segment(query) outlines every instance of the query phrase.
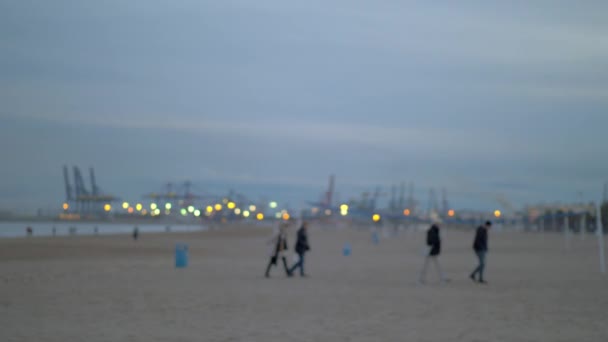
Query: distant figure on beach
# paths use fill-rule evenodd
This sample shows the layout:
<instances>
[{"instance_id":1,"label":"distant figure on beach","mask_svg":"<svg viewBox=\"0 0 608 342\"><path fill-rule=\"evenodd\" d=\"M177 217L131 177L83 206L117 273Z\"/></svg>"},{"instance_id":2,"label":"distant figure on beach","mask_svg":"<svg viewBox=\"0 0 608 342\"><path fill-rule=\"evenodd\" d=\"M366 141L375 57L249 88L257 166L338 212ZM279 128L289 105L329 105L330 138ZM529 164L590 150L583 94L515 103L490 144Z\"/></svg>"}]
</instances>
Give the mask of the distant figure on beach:
<instances>
[{"instance_id":1,"label":"distant figure on beach","mask_svg":"<svg viewBox=\"0 0 608 342\"><path fill-rule=\"evenodd\" d=\"M285 223L281 223L279 227L279 231L275 234L273 236L269 241L271 245L270 255L270 259L265 272L265 276L266 278L270 277L270 270L273 265L276 266L279 258L281 259L286 273L289 277L289 271L285 254L285 252L288 248L287 239L287 231L288 225Z\"/></svg>"},{"instance_id":2,"label":"distant figure on beach","mask_svg":"<svg viewBox=\"0 0 608 342\"><path fill-rule=\"evenodd\" d=\"M33 230L32 228L28 226L26 229L26 232L27 236L32 236L33 234Z\"/></svg>"},{"instance_id":3,"label":"distant figure on beach","mask_svg":"<svg viewBox=\"0 0 608 342\"><path fill-rule=\"evenodd\" d=\"M132 234L133 240L138 240L139 232L139 230L137 226L135 226Z\"/></svg>"},{"instance_id":4,"label":"distant figure on beach","mask_svg":"<svg viewBox=\"0 0 608 342\"><path fill-rule=\"evenodd\" d=\"M419 275L419 283L424 284L426 281L426 274L429 262L431 262L434 264L439 276L440 282L447 282L447 280L444 276L441 269L438 259L441 251L441 244L440 231L438 223L433 223L427 232L426 241L427 249L425 253L424 263Z\"/></svg>"},{"instance_id":5,"label":"distant figure on beach","mask_svg":"<svg viewBox=\"0 0 608 342\"><path fill-rule=\"evenodd\" d=\"M485 225L481 226L477 228L473 245L473 248L478 259L478 265L475 269L470 275L470 277L473 281L477 281L480 283L485 284L486 282L484 279L485 259L488 249L488 231L492 225L491 221L486 221ZM477 273L479 276L478 281L476 278Z\"/></svg>"},{"instance_id":6,"label":"distant figure on beach","mask_svg":"<svg viewBox=\"0 0 608 342\"><path fill-rule=\"evenodd\" d=\"M305 220L297 233L297 240L295 246L295 250L299 258L297 263L292 266L288 273L291 277L294 271L298 268L300 268L300 275L303 277L307 276L304 270L305 259L304 257L306 252L310 250L310 247L308 242L307 231L307 223Z\"/></svg>"}]
</instances>

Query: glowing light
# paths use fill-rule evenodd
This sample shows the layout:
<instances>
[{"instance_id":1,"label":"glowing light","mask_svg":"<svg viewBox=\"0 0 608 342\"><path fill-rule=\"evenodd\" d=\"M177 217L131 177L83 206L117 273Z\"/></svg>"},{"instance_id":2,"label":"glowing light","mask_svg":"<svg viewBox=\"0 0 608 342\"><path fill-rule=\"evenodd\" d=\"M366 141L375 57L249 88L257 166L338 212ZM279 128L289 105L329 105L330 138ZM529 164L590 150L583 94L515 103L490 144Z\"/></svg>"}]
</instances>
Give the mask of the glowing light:
<instances>
[{"instance_id":1,"label":"glowing light","mask_svg":"<svg viewBox=\"0 0 608 342\"><path fill-rule=\"evenodd\" d=\"M217 205L216 203L214 208L217 212L218 211L222 210L222 205L218 203Z\"/></svg>"},{"instance_id":2,"label":"glowing light","mask_svg":"<svg viewBox=\"0 0 608 342\"><path fill-rule=\"evenodd\" d=\"M282 215L281 214L280 212L276 212L275 214L275 218L280 219Z\"/></svg>"},{"instance_id":3,"label":"glowing light","mask_svg":"<svg viewBox=\"0 0 608 342\"><path fill-rule=\"evenodd\" d=\"M406 216L409 216L411 213L410 209L404 209L403 213L405 217Z\"/></svg>"},{"instance_id":4,"label":"glowing light","mask_svg":"<svg viewBox=\"0 0 608 342\"><path fill-rule=\"evenodd\" d=\"M225 204L229 201L227 200L229 199L225 198L221 201Z\"/></svg>"},{"instance_id":5,"label":"glowing light","mask_svg":"<svg viewBox=\"0 0 608 342\"><path fill-rule=\"evenodd\" d=\"M501 217L502 214L500 210L495 210L494 212L494 216L497 218Z\"/></svg>"},{"instance_id":6,"label":"glowing light","mask_svg":"<svg viewBox=\"0 0 608 342\"><path fill-rule=\"evenodd\" d=\"M250 216L250 212L246 210L244 212L243 210L243 215L244 217L248 217Z\"/></svg>"},{"instance_id":7,"label":"glowing light","mask_svg":"<svg viewBox=\"0 0 608 342\"><path fill-rule=\"evenodd\" d=\"M182 216L186 216L187 214L187 210L184 208L183 207L180 211L180 212Z\"/></svg>"},{"instance_id":8,"label":"glowing light","mask_svg":"<svg viewBox=\"0 0 608 342\"><path fill-rule=\"evenodd\" d=\"M331 212L332 213L330 209L326 209L325 211L325 215L329 216L330 214L331 216Z\"/></svg>"},{"instance_id":9,"label":"glowing light","mask_svg":"<svg viewBox=\"0 0 608 342\"><path fill-rule=\"evenodd\" d=\"M160 208L159 210L158 208L154 210L154 214L156 215L160 215Z\"/></svg>"},{"instance_id":10,"label":"glowing light","mask_svg":"<svg viewBox=\"0 0 608 342\"><path fill-rule=\"evenodd\" d=\"M348 211L349 208L347 204L342 204L340 207L340 211Z\"/></svg>"},{"instance_id":11,"label":"glowing light","mask_svg":"<svg viewBox=\"0 0 608 342\"><path fill-rule=\"evenodd\" d=\"M372 216L372 220L375 222L376 222L380 221L381 217L379 214L375 214Z\"/></svg>"},{"instance_id":12,"label":"glowing light","mask_svg":"<svg viewBox=\"0 0 608 342\"><path fill-rule=\"evenodd\" d=\"M129 207L129 203L127 202L123 202L122 204L122 208L125 209L127 209Z\"/></svg>"},{"instance_id":13,"label":"glowing light","mask_svg":"<svg viewBox=\"0 0 608 342\"><path fill-rule=\"evenodd\" d=\"M165 209L168 210L170 210L172 208L172 204L170 203L166 203L165 205Z\"/></svg>"},{"instance_id":14,"label":"glowing light","mask_svg":"<svg viewBox=\"0 0 608 342\"><path fill-rule=\"evenodd\" d=\"M134 208L132 207L130 207L127 209L128 213L133 213L134 212Z\"/></svg>"},{"instance_id":15,"label":"glowing light","mask_svg":"<svg viewBox=\"0 0 608 342\"><path fill-rule=\"evenodd\" d=\"M107 202L104 206L104 211L108 212L111 211L111 205L108 203Z\"/></svg>"},{"instance_id":16,"label":"glowing light","mask_svg":"<svg viewBox=\"0 0 608 342\"><path fill-rule=\"evenodd\" d=\"M312 214L318 214L316 213L320 210L318 208L314 207L311 209Z\"/></svg>"},{"instance_id":17,"label":"glowing light","mask_svg":"<svg viewBox=\"0 0 608 342\"><path fill-rule=\"evenodd\" d=\"M282 215L282 219L286 221L287 221L291 218L290 217L289 213L285 212Z\"/></svg>"},{"instance_id":18,"label":"glowing light","mask_svg":"<svg viewBox=\"0 0 608 342\"><path fill-rule=\"evenodd\" d=\"M263 213L257 213L256 217L258 221L259 219L260 221L264 219L264 217Z\"/></svg>"},{"instance_id":19,"label":"glowing light","mask_svg":"<svg viewBox=\"0 0 608 342\"><path fill-rule=\"evenodd\" d=\"M272 200L269 204L269 207L273 209L277 207L278 206L277 202L273 201Z\"/></svg>"},{"instance_id":20,"label":"glowing light","mask_svg":"<svg viewBox=\"0 0 608 342\"><path fill-rule=\"evenodd\" d=\"M200 209L199 211L198 209L194 211L194 215L195 217L199 217L201 214Z\"/></svg>"},{"instance_id":21,"label":"glowing light","mask_svg":"<svg viewBox=\"0 0 608 342\"><path fill-rule=\"evenodd\" d=\"M234 208L234 213L237 215L241 214L241 210L240 208L236 208L235 210Z\"/></svg>"},{"instance_id":22,"label":"glowing light","mask_svg":"<svg viewBox=\"0 0 608 342\"><path fill-rule=\"evenodd\" d=\"M189 213L193 213L195 209L193 206L188 206L187 210Z\"/></svg>"},{"instance_id":23,"label":"glowing light","mask_svg":"<svg viewBox=\"0 0 608 342\"><path fill-rule=\"evenodd\" d=\"M135 208L136 208L137 211L141 211L143 207L141 203L137 203Z\"/></svg>"},{"instance_id":24,"label":"glowing light","mask_svg":"<svg viewBox=\"0 0 608 342\"><path fill-rule=\"evenodd\" d=\"M455 215L455 211L453 209L449 209L451 210L448 210L448 215L449 217L453 217Z\"/></svg>"},{"instance_id":25,"label":"glowing light","mask_svg":"<svg viewBox=\"0 0 608 342\"><path fill-rule=\"evenodd\" d=\"M144 208L141 212L142 215L146 215L147 214L147 210L145 209Z\"/></svg>"},{"instance_id":26,"label":"glowing light","mask_svg":"<svg viewBox=\"0 0 608 342\"><path fill-rule=\"evenodd\" d=\"M342 216L347 216L348 214L348 210L341 210L340 213Z\"/></svg>"},{"instance_id":27,"label":"glowing light","mask_svg":"<svg viewBox=\"0 0 608 342\"><path fill-rule=\"evenodd\" d=\"M209 213L213 212L213 207L211 206L207 206L206 208L206 212Z\"/></svg>"},{"instance_id":28,"label":"glowing light","mask_svg":"<svg viewBox=\"0 0 608 342\"><path fill-rule=\"evenodd\" d=\"M63 206L63 210L68 210L69 208L69 204L67 203L63 203L62 208Z\"/></svg>"},{"instance_id":29,"label":"glowing light","mask_svg":"<svg viewBox=\"0 0 608 342\"><path fill-rule=\"evenodd\" d=\"M254 205L250 205L249 207L249 211L254 212L257 210L256 206Z\"/></svg>"},{"instance_id":30,"label":"glowing light","mask_svg":"<svg viewBox=\"0 0 608 342\"><path fill-rule=\"evenodd\" d=\"M237 205L233 202L228 202L227 204L227 208L230 209L234 209L236 206Z\"/></svg>"},{"instance_id":31,"label":"glowing light","mask_svg":"<svg viewBox=\"0 0 608 342\"><path fill-rule=\"evenodd\" d=\"M151 203L150 205L150 209L152 210L156 210L158 206L157 205L156 203Z\"/></svg>"}]
</instances>

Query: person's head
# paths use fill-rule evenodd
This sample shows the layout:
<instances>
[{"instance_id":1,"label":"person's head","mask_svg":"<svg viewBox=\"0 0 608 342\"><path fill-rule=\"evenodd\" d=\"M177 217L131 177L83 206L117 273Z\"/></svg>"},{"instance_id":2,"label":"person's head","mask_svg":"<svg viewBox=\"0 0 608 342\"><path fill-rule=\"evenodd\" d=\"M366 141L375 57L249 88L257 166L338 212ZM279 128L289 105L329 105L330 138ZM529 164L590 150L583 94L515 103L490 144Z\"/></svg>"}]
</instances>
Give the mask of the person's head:
<instances>
[{"instance_id":1,"label":"person's head","mask_svg":"<svg viewBox=\"0 0 608 342\"><path fill-rule=\"evenodd\" d=\"M489 221L486 221L484 226L485 226L486 229L490 229L492 225L492 222L488 220Z\"/></svg>"},{"instance_id":2,"label":"person's head","mask_svg":"<svg viewBox=\"0 0 608 342\"><path fill-rule=\"evenodd\" d=\"M435 222L435 224L434 222L431 226L431 229L439 229L439 224Z\"/></svg>"}]
</instances>

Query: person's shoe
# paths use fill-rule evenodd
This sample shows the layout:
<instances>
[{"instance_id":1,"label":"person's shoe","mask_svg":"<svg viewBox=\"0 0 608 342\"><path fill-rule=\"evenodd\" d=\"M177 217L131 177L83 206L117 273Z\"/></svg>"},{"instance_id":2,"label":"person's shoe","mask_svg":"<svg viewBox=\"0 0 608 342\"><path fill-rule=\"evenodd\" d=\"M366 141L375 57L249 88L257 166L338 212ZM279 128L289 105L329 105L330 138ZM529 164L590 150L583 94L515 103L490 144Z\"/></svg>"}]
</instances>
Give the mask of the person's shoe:
<instances>
[{"instance_id":1,"label":"person's shoe","mask_svg":"<svg viewBox=\"0 0 608 342\"><path fill-rule=\"evenodd\" d=\"M482 279L478 282L481 284L487 285L488 283L484 280Z\"/></svg>"},{"instance_id":2,"label":"person's shoe","mask_svg":"<svg viewBox=\"0 0 608 342\"><path fill-rule=\"evenodd\" d=\"M474 275L472 274L469 276L471 280L472 279L474 282L478 282L477 281Z\"/></svg>"},{"instance_id":3,"label":"person's shoe","mask_svg":"<svg viewBox=\"0 0 608 342\"><path fill-rule=\"evenodd\" d=\"M265 276L264 274L265 278L270 278L269 274L265 274Z\"/></svg>"}]
</instances>

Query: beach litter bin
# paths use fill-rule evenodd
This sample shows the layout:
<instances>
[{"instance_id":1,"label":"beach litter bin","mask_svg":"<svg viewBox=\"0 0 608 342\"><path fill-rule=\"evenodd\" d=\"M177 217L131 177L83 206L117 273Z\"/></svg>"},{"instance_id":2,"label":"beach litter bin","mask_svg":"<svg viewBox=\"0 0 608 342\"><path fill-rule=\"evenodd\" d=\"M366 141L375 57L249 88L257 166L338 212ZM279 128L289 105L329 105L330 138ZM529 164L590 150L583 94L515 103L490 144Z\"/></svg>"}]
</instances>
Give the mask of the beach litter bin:
<instances>
[{"instance_id":1,"label":"beach litter bin","mask_svg":"<svg viewBox=\"0 0 608 342\"><path fill-rule=\"evenodd\" d=\"M175 251L175 267L178 268L184 268L188 266L188 245L184 244L176 244Z\"/></svg>"},{"instance_id":2,"label":"beach litter bin","mask_svg":"<svg viewBox=\"0 0 608 342\"><path fill-rule=\"evenodd\" d=\"M349 243L345 243L343 249L343 255L346 256L350 256L351 254L351 247Z\"/></svg>"}]
</instances>

